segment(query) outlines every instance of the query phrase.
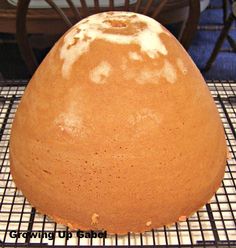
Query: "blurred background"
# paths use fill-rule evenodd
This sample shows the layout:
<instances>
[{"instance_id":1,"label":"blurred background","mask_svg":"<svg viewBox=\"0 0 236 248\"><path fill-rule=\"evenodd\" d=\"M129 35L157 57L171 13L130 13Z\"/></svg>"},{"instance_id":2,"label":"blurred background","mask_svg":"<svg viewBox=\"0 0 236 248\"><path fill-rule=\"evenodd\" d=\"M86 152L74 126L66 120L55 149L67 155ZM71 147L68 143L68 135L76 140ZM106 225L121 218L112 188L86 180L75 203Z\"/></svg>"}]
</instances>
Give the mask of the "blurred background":
<instances>
[{"instance_id":1,"label":"blurred background","mask_svg":"<svg viewBox=\"0 0 236 248\"><path fill-rule=\"evenodd\" d=\"M123 10L127 9L152 16L168 28L179 40L188 52L206 79L213 79L236 80L236 47L235 43L236 37L236 31L235 18L236 12L235 1L231 0L169 0L139 1L133 0L127 1L123 0L108 1L110 0L98 1L82 1L76 0L72 1L60 0L55 1L43 0L0 0L0 79L26 79L30 78L34 71L55 42L71 25L77 21L75 17L80 19L92 13L101 11L114 9ZM78 11L76 14L71 3L78 7ZM137 2L142 2L138 8ZM68 18L72 23L68 23Z\"/></svg>"}]
</instances>

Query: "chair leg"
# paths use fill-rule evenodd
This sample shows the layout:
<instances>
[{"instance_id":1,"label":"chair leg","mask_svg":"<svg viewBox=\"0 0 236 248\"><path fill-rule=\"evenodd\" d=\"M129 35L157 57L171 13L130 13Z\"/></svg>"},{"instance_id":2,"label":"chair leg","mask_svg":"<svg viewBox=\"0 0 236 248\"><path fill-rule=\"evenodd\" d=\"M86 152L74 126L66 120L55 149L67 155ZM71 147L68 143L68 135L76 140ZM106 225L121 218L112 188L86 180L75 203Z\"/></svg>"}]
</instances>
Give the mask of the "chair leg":
<instances>
[{"instance_id":1,"label":"chair leg","mask_svg":"<svg viewBox=\"0 0 236 248\"><path fill-rule=\"evenodd\" d=\"M227 19L218 39L217 40L215 46L211 55L207 62L204 70L207 71L210 69L212 64L215 60L221 48L223 43L227 36L233 22L234 18L233 14L231 13Z\"/></svg>"},{"instance_id":2,"label":"chair leg","mask_svg":"<svg viewBox=\"0 0 236 248\"><path fill-rule=\"evenodd\" d=\"M227 19L227 16L228 12L227 14L228 10L227 12L228 8L228 0L222 0L223 2L223 23L225 23Z\"/></svg>"},{"instance_id":3,"label":"chair leg","mask_svg":"<svg viewBox=\"0 0 236 248\"><path fill-rule=\"evenodd\" d=\"M234 53L235 51L236 53L236 43L234 39L229 35L228 34L227 39Z\"/></svg>"},{"instance_id":4,"label":"chair leg","mask_svg":"<svg viewBox=\"0 0 236 248\"><path fill-rule=\"evenodd\" d=\"M26 24L28 5L29 7L30 0L21 0L23 1L18 1L17 9L16 22L16 37L18 44L20 52L28 68L29 73L32 75L36 69L38 64L31 47L28 38Z\"/></svg>"},{"instance_id":5,"label":"chair leg","mask_svg":"<svg viewBox=\"0 0 236 248\"><path fill-rule=\"evenodd\" d=\"M189 47L197 29L198 23L199 23L200 13L200 1L193 0L189 0L189 14L188 18L181 29L180 33L178 38L185 49L188 50Z\"/></svg>"}]
</instances>

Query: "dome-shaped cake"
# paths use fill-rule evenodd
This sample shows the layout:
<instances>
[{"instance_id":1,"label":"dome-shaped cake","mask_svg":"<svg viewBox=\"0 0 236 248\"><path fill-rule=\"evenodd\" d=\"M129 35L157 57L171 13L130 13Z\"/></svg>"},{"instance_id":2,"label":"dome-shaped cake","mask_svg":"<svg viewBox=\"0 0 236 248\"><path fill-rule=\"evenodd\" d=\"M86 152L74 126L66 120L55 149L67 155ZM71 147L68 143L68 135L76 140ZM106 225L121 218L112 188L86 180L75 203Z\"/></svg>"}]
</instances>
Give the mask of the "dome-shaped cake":
<instances>
[{"instance_id":1,"label":"dome-shaped cake","mask_svg":"<svg viewBox=\"0 0 236 248\"><path fill-rule=\"evenodd\" d=\"M200 73L186 52L171 34L155 20L145 16L129 12L107 12L94 15L84 19L70 29L55 45L37 70L30 82L21 101L13 123L10 144L10 152L11 172L16 185L38 211L74 229L104 229L111 233L140 232L172 223L192 214L210 199L219 187L224 174L226 159L226 145L223 128L214 102Z\"/></svg>"}]
</instances>

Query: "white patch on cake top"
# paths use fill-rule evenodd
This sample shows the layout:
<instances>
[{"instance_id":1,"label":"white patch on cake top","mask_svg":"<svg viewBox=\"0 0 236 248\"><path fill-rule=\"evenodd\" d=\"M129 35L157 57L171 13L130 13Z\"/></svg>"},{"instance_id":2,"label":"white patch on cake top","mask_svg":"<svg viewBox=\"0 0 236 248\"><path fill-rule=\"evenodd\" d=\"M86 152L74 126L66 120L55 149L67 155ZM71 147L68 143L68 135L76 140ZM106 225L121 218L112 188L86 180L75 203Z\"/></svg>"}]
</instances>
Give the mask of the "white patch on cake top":
<instances>
[{"instance_id":1,"label":"white patch on cake top","mask_svg":"<svg viewBox=\"0 0 236 248\"><path fill-rule=\"evenodd\" d=\"M184 62L181 60L183 59L177 58L177 65L179 69L182 73L182 74L186 75L188 71L185 65L184 66Z\"/></svg>"},{"instance_id":2,"label":"white patch on cake top","mask_svg":"<svg viewBox=\"0 0 236 248\"><path fill-rule=\"evenodd\" d=\"M90 79L90 80L96 84L104 84L106 82L106 78L110 75L112 69L110 64L106 61L102 61L100 64L90 71L89 75Z\"/></svg>"},{"instance_id":3,"label":"white patch on cake top","mask_svg":"<svg viewBox=\"0 0 236 248\"><path fill-rule=\"evenodd\" d=\"M157 114L154 110L148 108L144 108L129 117L128 121L131 125L135 125L140 123L144 120L150 120L154 123L160 123L160 120Z\"/></svg>"},{"instance_id":4,"label":"white patch on cake top","mask_svg":"<svg viewBox=\"0 0 236 248\"><path fill-rule=\"evenodd\" d=\"M172 83L172 84L176 82L177 76L176 71L173 65L166 59L165 58L164 66L163 66L161 75L169 82Z\"/></svg>"},{"instance_id":5,"label":"white patch on cake top","mask_svg":"<svg viewBox=\"0 0 236 248\"><path fill-rule=\"evenodd\" d=\"M68 78L73 65L79 58L82 55L88 51L92 42L97 39L101 39L111 43L122 44L136 44L140 46L140 51L145 53L152 59L156 58L158 54L167 55L168 52L164 44L160 38L160 34L163 33L169 35L158 22L151 18L140 14L129 12L105 12L90 16L78 23L65 35L63 44L60 51L60 57L63 61L62 70L62 74L64 78ZM113 33L105 32L114 29L125 29L126 21L135 26L137 23L137 30L132 34ZM141 22L147 25L143 28L138 27ZM119 24L112 26L112 21L117 22ZM118 25L124 23L124 26Z\"/></svg>"},{"instance_id":6,"label":"white patch on cake top","mask_svg":"<svg viewBox=\"0 0 236 248\"><path fill-rule=\"evenodd\" d=\"M134 138L140 137L147 134L151 133L151 130L156 130L160 123L161 123L161 119L159 115L156 111L156 110L148 108L144 108L132 114L128 117L128 122L132 127L134 131Z\"/></svg>"},{"instance_id":7,"label":"white patch on cake top","mask_svg":"<svg viewBox=\"0 0 236 248\"><path fill-rule=\"evenodd\" d=\"M77 133L79 131L82 124L82 122L80 118L76 115L73 115L75 114L68 112L70 113L61 113L57 118L55 122L59 127L62 130L60 131L65 131L69 133Z\"/></svg>"},{"instance_id":8,"label":"white patch on cake top","mask_svg":"<svg viewBox=\"0 0 236 248\"><path fill-rule=\"evenodd\" d=\"M142 56L140 55L136 52L129 52L128 55L131 60L142 61Z\"/></svg>"},{"instance_id":9,"label":"white patch on cake top","mask_svg":"<svg viewBox=\"0 0 236 248\"><path fill-rule=\"evenodd\" d=\"M82 120L81 116L78 111L78 107L77 104L71 102L62 113L59 114L55 119L54 123L58 126L62 133L63 132L73 135L83 137L87 135L88 133L88 129L84 127L83 118Z\"/></svg>"},{"instance_id":10,"label":"white patch on cake top","mask_svg":"<svg viewBox=\"0 0 236 248\"><path fill-rule=\"evenodd\" d=\"M159 83L159 79L162 78L166 79L169 83L175 83L177 79L177 75L176 70L172 64L166 59L165 58L163 66L160 68L155 69L157 70L153 70L144 67L141 71L137 72L131 72L127 73L127 76L124 76L128 79L133 79L139 84L145 84L149 83L153 84L157 84Z\"/></svg>"}]
</instances>

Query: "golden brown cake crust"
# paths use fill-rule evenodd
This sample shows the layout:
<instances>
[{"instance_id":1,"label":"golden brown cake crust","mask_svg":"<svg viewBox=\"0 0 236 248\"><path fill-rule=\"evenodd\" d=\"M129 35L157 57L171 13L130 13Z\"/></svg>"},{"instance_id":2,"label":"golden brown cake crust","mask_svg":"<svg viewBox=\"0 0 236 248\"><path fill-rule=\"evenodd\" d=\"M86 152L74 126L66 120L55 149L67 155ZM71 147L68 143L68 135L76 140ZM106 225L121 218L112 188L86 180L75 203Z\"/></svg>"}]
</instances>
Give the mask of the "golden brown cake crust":
<instances>
[{"instance_id":1,"label":"golden brown cake crust","mask_svg":"<svg viewBox=\"0 0 236 248\"><path fill-rule=\"evenodd\" d=\"M13 123L10 146L11 173L16 184L33 206L43 213L74 229L104 229L111 233L140 232L178 221L183 216L188 216L206 203L213 195L219 186L224 174L226 158L226 145L223 128L215 104L200 73L186 52L170 33L158 23L151 19L138 14L123 12L110 12L95 15L85 19L70 29L55 45L37 70L30 82L21 101Z\"/></svg>"}]
</instances>

